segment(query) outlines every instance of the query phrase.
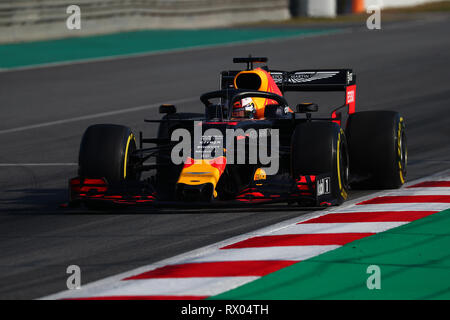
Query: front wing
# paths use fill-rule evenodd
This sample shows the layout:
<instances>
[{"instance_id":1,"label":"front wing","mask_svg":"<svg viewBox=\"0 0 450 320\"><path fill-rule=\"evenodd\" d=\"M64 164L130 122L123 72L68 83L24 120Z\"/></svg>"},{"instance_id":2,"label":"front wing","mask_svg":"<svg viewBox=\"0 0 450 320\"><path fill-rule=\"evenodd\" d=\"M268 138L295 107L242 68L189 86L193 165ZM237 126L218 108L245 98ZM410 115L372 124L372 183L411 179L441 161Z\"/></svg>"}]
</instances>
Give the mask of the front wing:
<instances>
[{"instance_id":1,"label":"front wing","mask_svg":"<svg viewBox=\"0 0 450 320\"><path fill-rule=\"evenodd\" d=\"M324 207L338 204L337 200L333 198L331 190L330 175L323 174L316 176L312 175L302 176L295 180L287 175L273 176L266 179L253 182L242 190L232 200L223 200L215 199L210 202L186 202L161 200L156 190L148 180L136 182L132 181L126 181L120 184L110 184L104 179L92 179L74 178L69 181L69 202L61 206L66 207L74 207L83 205L99 207L122 206L185 207L201 207L210 206L214 207L227 206L251 206L272 203L283 203L296 204L307 207Z\"/></svg>"}]
</instances>

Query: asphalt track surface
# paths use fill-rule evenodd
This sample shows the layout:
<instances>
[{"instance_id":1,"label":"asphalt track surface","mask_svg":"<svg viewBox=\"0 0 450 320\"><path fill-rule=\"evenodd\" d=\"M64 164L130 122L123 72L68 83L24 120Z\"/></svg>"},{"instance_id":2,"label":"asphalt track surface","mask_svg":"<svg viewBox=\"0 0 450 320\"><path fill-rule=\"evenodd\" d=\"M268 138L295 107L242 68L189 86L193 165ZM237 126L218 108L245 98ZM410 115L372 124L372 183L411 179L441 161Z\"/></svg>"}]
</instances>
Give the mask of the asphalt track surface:
<instances>
[{"instance_id":1,"label":"asphalt track surface","mask_svg":"<svg viewBox=\"0 0 450 320\"><path fill-rule=\"evenodd\" d=\"M82 284L145 265L243 233L303 214L308 210L284 210L277 208L266 210L224 210L147 212L143 211L97 212L82 210L61 210L57 206L66 200L67 179L75 175L78 150L81 135L88 125L96 123L120 123L153 136L155 128L143 122L143 118L159 118L156 107L159 103L179 101L178 110L203 111L198 97L202 92L218 89L218 72L231 68L231 57L251 54L270 57L271 67L279 69L352 67L358 75L357 106L359 110L397 110L404 116L407 127L409 154L408 181L447 169L450 165L450 54L450 16L441 16L437 19L389 24L381 31L369 31L363 28L351 28L344 33L266 43L229 46L151 56L0 73L0 103L2 111L0 129L0 299L37 298L66 289L67 265L78 264L82 271ZM28 166L6 165L18 163L37 164L54 163L48 166ZM370 192L352 191L351 198ZM125 109L149 105L130 112ZM118 110L124 111L109 115L104 113Z\"/></svg>"}]
</instances>

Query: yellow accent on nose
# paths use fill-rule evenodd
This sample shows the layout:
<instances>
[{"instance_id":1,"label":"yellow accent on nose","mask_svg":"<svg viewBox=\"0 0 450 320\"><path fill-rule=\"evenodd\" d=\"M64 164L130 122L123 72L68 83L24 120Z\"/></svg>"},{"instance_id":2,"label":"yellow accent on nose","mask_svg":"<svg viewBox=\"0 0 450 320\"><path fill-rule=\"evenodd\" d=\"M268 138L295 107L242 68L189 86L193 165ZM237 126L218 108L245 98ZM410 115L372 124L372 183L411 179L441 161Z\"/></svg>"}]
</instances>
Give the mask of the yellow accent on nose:
<instances>
[{"instance_id":1,"label":"yellow accent on nose","mask_svg":"<svg viewBox=\"0 0 450 320\"><path fill-rule=\"evenodd\" d=\"M213 195L217 198L217 193L215 189L222 172L218 169L212 166L208 160L200 159L194 159L194 164L187 167L183 168L178 180L177 183L180 183L188 185L199 185L209 183L213 184L214 190Z\"/></svg>"}]
</instances>

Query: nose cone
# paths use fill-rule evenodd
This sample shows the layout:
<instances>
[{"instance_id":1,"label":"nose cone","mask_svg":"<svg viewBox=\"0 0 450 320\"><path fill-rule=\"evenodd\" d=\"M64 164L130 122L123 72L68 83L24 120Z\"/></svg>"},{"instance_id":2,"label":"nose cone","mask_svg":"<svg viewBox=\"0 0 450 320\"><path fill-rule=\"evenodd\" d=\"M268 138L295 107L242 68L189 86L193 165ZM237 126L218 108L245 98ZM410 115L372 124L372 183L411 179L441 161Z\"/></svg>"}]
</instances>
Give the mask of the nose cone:
<instances>
[{"instance_id":1,"label":"nose cone","mask_svg":"<svg viewBox=\"0 0 450 320\"><path fill-rule=\"evenodd\" d=\"M215 190L217 184L226 166L226 157L219 157L217 158L208 160L204 159L196 159L188 158L185 163L177 183L176 194L179 201L210 201L216 197L217 193Z\"/></svg>"}]
</instances>

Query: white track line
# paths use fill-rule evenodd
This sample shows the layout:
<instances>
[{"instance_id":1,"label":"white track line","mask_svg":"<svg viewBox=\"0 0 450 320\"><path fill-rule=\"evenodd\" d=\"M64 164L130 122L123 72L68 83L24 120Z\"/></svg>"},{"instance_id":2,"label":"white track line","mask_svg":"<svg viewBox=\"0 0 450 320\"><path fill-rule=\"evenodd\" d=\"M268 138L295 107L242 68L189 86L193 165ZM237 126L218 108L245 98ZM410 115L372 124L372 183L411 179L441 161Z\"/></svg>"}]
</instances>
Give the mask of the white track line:
<instances>
[{"instance_id":1,"label":"white track line","mask_svg":"<svg viewBox=\"0 0 450 320\"><path fill-rule=\"evenodd\" d=\"M409 222L358 222L356 223L311 223L294 225L284 229L273 232L271 235L301 234L311 234L334 233L377 233L385 231L402 225Z\"/></svg>"},{"instance_id":2,"label":"white track line","mask_svg":"<svg viewBox=\"0 0 450 320\"><path fill-rule=\"evenodd\" d=\"M0 130L0 134L12 133L34 129L64 124L86 120L111 116L132 112L135 112L158 107L162 104L168 102L167 101L158 103L117 110L88 115L59 120L41 123L25 126L8 129ZM176 100L172 100L171 103L176 104L199 101L199 97L190 97Z\"/></svg>"},{"instance_id":3,"label":"white track line","mask_svg":"<svg viewBox=\"0 0 450 320\"><path fill-rule=\"evenodd\" d=\"M379 204L359 205L353 206L349 208L342 208L331 213L340 213L363 212L372 212L395 211L442 211L450 207L450 203L393 203L391 204Z\"/></svg>"},{"instance_id":4,"label":"white track line","mask_svg":"<svg viewBox=\"0 0 450 320\"><path fill-rule=\"evenodd\" d=\"M278 260L300 261L305 260L317 255L336 249L341 246L335 245L325 245L321 246L297 246L275 247L250 248L236 249L230 249L222 250L218 249L207 254L206 254L182 262L184 263L227 261L245 261Z\"/></svg>"},{"instance_id":5,"label":"white track line","mask_svg":"<svg viewBox=\"0 0 450 320\"><path fill-rule=\"evenodd\" d=\"M156 269L163 266L193 262L237 261L257 259L278 260L290 258L295 261L302 260L318 255L324 252L338 248L340 246L303 246L260 248L230 249L220 250L220 248L243 241L258 235L271 235L278 233L288 232L289 228L296 228L298 223L336 212L351 212L353 208L358 207L357 212L362 212L368 209L372 211L405 211L409 210L418 211L425 210L441 211L450 208L450 204L435 203L431 204L432 210L428 204L391 204L381 210L375 210L374 205L354 205L360 202L384 195L389 191L385 190L350 201L336 208L332 208L317 212L312 212L245 234L241 235L155 263L90 283L75 291L65 291L48 296L41 299L60 299L74 297L85 297L115 295L120 296L129 294L138 295L154 295L161 294L156 283L178 288L176 291L163 291L167 294L182 295L202 295L206 289L202 286L209 281L204 278L188 278L199 282L188 282L184 278L154 279L150 280L165 280L160 282L145 280L133 280L123 281L123 279ZM424 181L437 180L449 180L450 169L440 173L407 183L401 190L409 190L404 188ZM207 284L209 290L214 291L214 295L228 290L232 287L240 285L230 280L230 283L224 281L218 288L214 282ZM225 277L231 279L236 278L246 284L248 280L238 278L252 278L256 279L259 277ZM139 288L133 288L133 284L137 281L147 281L138 283ZM369 224L360 224L359 227L368 228ZM382 225L376 224L374 228L383 229ZM385 227L398 225L389 222ZM272 248L272 252L265 250ZM397 205L403 206L402 210ZM297 230L303 232L301 228ZM319 231L315 228L314 232ZM127 289L123 290L126 285Z\"/></svg>"},{"instance_id":6,"label":"white track line","mask_svg":"<svg viewBox=\"0 0 450 320\"><path fill-rule=\"evenodd\" d=\"M435 195L450 194L450 187L432 187L428 188L424 187L425 188L417 188L403 189L400 191L396 191L390 192L385 195L390 196L394 196L399 195L403 196L416 195Z\"/></svg>"},{"instance_id":7,"label":"white track line","mask_svg":"<svg viewBox=\"0 0 450 320\"><path fill-rule=\"evenodd\" d=\"M117 284L111 283L100 292L96 290L77 291L73 291L74 294L72 298L80 297L117 296L125 296L172 295L184 296L188 295L197 296L209 296L216 295L222 292L224 287L230 290L260 278L255 276L248 277L212 277L190 278L177 278L175 282L171 278L165 279L150 279L126 281L122 281L119 286Z\"/></svg>"},{"instance_id":8,"label":"white track line","mask_svg":"<svg viewBox=\"0 0 450 320\"><path fill-rule=\"evenodd\" d=\"M447 176L439 176L435 178L433 178L433 181L448 181L450 178ZM417 184L426 180L421 180L420 182L416 183L415 184ZM413 184L411 184L411 185L415 185Z\"/></svg>"}]
</instances>

